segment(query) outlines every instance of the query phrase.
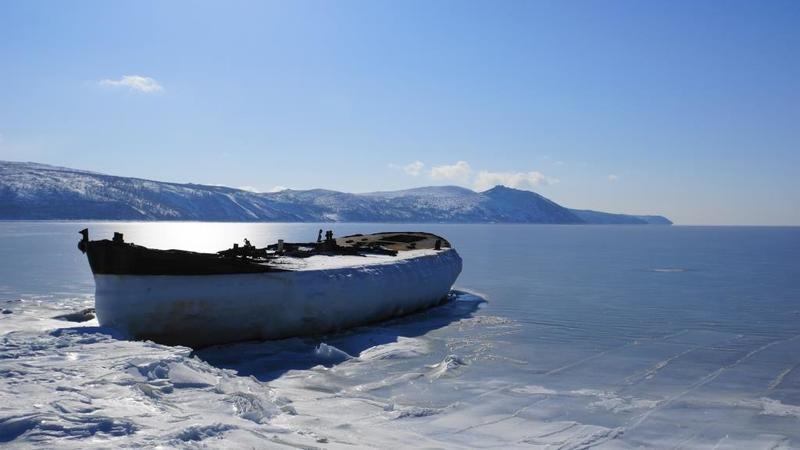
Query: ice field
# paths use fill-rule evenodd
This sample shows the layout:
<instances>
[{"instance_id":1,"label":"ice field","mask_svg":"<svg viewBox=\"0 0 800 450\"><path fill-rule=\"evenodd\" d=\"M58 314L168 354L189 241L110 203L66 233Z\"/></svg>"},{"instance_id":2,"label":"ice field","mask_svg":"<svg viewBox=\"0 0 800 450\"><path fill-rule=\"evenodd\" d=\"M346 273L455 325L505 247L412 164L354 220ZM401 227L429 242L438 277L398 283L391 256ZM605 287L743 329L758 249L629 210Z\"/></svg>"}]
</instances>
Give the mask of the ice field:
<instances>
[{"instance_id":1,"label":"ice field","mask_svg":"<svg viewBox=\"0 0 800 450\"><path fill-rule=\"evenodd\" d=\"M464 258L464 270L448 303L429 311L328 336L235 344L198 350L126 340L120 332L77 317L54 318L93 306L93 282L85 261L75 247L82 223L0 223L0 255L10 255L0 265L0 447L104 448L124 446L175 448L267 447L282 448L522 448L539 449L628 448L800 448L800 228L627 227L472 225L418 225L410 227L447 236ZM153 246L213 250L245 237L258 244L279 238L295 240L316 234L315 224L185 224L91 223L94 235L123 230L130 241ZM391 225L336 224L338 234L396 229Z\"/></svg>"}]
</instances>

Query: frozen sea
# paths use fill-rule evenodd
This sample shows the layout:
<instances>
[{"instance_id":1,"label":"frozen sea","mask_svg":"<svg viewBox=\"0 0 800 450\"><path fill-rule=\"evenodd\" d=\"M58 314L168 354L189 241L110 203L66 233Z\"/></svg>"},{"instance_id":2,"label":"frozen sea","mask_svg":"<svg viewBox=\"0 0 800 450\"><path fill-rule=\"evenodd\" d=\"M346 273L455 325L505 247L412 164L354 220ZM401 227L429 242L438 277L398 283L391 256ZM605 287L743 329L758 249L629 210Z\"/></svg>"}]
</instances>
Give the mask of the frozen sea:
<instances>
[{"instance_id":1,"label":"frozen sea","mask_svg":"<svg viewBox=\"0 0 800 450\"><path fill-rule=\"evenodd\" d=\"M336 234L414 229L438 232L449 239L463 256L464 268L449 303L423 313L328 336L220 346L199 351L126 340L117 330L99 327L96 321L74 322L53 318L93 306L93 283L86 259L77 251L78 231L88 225L94 240L122 231L127 241L154 247L215 251L248 237L257 246L282 238L288 241L314 240L320 224L101 223L0 222L0 445L12 448L403 448L520 448L541 449L630 448L755 449L800 448L800 228L610 226L334 224Z\"/></svg>"}]
</instances>

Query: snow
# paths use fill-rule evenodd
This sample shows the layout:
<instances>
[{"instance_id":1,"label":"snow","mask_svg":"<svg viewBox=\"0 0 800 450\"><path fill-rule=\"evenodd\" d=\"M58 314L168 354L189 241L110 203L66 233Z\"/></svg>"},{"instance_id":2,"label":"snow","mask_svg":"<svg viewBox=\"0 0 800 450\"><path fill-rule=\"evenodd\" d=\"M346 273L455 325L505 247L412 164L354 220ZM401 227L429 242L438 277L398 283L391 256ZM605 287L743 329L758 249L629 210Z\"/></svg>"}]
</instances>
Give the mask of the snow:
<instances>
[{"instance_id":1,"label":"snow","mask_svg":"<svg viewBox=\"0 0 800 450\"><path fill-rule=\"evenodd\" d=\"M0 317L0 442L19 448L199 447L340 448L364 447L493 448L583 449L588 448L792 448L796 442L787 433L800 419L800 409L777 393L791 393L796 381L795 365L767 370L774 358L797 349L798 337L766 342L744 342L743 336L698 332L683 332L621 346L586 356L548 354L534 349L541 361L515 359L498 346L520 326L511 318L477 314L484 300L473 294L456 291L454 301L421 314L314 339L300 338L212 347L199 351L127 339L118 330L98 326L96 320L74 323L51 317L85 309L92 299L85 296L54 301L32 298L6 304L14 313ZM750 348L676 391L670 389L684 374L686 360L695 353L730 345ZM739 379L765 386L762 393L750 399L734 389ZM773 432L750 433L745 425L753 420L774 421ZM702 425L690 432L670 430L687 421Z\"/></svg>"},{"instance_id":2,"label":"snow","mask_svg":"<svg viewBox=\"0 0 800 450\"><path fill-rule=\"evenodd\" d=\"M351 255L314 255L306 258L286 257L280 257L269 262L282 268L300 271L323 270L336 269L352 267L362 267L385 264L394 264L411 259L436 255L440 251L429 249L422 249L418 250L410 250L399 252L396 256L379 254Z\"/></svg>"},{"instance_id":3,"label":"snow","mask_svg":"<svg viewBox=\"0 0 800 450\"><path fill-rule=\"evenodd\" d=\"M211 348L197 355L187 348L126 340L117 330L98 326L96 320L76 324L49 318L57 308L17 308L17 319L4 319L0 350L0 443L12 443L16 449L56 445L60 448L103 448L125 446L183 448L189 445L232 446L315 447L323 443L336 449L369 443L373 446L416 442L420 435L394 423L443 413L445 409L405 405L400 402L375 400L371 394L392 385L402 386L422 376L414 374L400 375L393 381L374 381L354 385L334 374L332 367L369 376L374 362L411 359L433 351L426 339L397 337L395 341L363 349L355 358L333 344L322 342L314 344L298 339ZM238 373L217 359L234 357L238 364L263 365L270 353L283 362L294 357L298 363L313 364L303 369L286 371L283 378L267 381L246 374L253 367L240 367ZM360 345L364 339L383 339L380 328L367 328L349 344ZM473 305L482 300L464 293L447 309ZM62 302L62 306L77 310L86 305L88 299L76 298ZM442 441L428 439L431 444Z\"/></svg>"}]
</instances>

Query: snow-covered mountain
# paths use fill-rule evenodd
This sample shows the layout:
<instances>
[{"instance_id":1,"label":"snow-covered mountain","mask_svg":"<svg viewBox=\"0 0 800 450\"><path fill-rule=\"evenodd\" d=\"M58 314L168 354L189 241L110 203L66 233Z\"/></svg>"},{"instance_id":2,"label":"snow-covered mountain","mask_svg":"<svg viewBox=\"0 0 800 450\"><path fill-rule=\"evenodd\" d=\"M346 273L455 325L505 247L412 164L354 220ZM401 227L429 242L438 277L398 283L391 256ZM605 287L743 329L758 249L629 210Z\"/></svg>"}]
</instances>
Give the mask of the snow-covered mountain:
<instances>
[{"instance_id":1,"label":"snow-covered mountain","mask_svg":"<svg viewBox=\"0 0 800 450\"><path fill-rule=\"evenodd\" d=\"M533 192L498 186L483 192L452 186L425 187L399 191L355 194L319 189L302 191L288 190L272 193L258 193L225 187L191 184L179 184L116 176L34 163L0 162L0 219L13 220L32 219L176 220L216 221L353 222L458 222L539 223L578 224L582 223L671 224L669 220L660 216L635 216L565 208Z\"/></svg>"}]
</instances>

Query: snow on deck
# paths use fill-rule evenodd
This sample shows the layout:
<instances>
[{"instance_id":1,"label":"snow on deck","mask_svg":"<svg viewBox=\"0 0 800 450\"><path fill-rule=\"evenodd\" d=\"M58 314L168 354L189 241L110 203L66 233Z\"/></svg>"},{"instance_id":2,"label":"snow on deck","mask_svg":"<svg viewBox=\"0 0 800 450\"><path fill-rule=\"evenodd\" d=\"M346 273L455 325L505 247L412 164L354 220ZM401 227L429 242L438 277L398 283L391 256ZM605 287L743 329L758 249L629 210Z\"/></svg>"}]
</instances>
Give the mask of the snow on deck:
<instances>
[{"instance_id":1,"label":"snow on deck","mask_svg":"<svg viewBox=\"0 0 800 450\"><path fill-rule=\"evenodd\" d=\"M419 250L410 250L398 252L397 256L377 254L353 255L315 255L307 258L287 257L281 257L271 261L270 264L286 269L302 271L321 270L348 268L386 264L392 264L415 258L435 255L441 251L426 249Z\"/></svg>"}]
</instances>

